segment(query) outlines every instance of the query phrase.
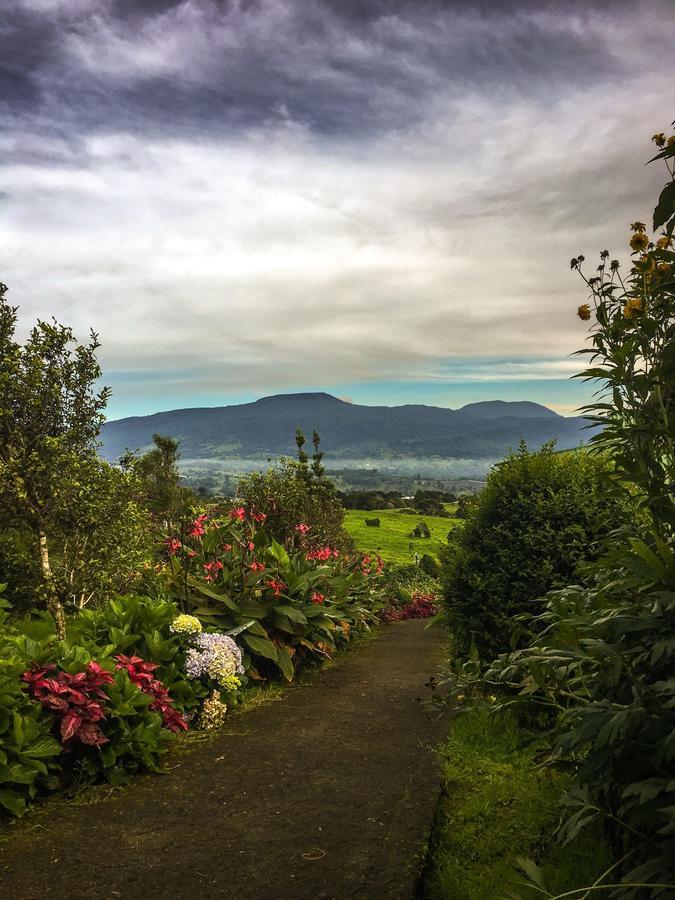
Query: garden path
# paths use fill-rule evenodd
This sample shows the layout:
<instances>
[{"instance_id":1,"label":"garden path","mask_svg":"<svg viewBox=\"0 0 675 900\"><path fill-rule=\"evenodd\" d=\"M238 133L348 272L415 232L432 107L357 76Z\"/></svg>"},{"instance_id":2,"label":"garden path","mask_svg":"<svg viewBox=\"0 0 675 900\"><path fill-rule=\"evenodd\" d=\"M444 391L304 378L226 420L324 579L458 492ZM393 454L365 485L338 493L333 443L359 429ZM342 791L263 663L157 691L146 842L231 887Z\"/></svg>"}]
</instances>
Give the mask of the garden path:
<instances>
[{"instance_id":1,"label":"garden path","mask_svg":"<svg viewBox=\"0 0 675 900\"><path fill-rule=\"evenodd\" d=\"M433 749L447 732L447 721L424 703L431 691L425 684L441 665L445 645L442 628L425 629L425 621L408 621L385 626L374 639L341 655L332 666L287 690L279 702L270 702L230 718L222 731L169 758L167 775L141 777L125 790L91 792L92 804L62 802L47 806L12 829L0 844L0 897L15 900L181 900L194 897L233 900L379 900L412 898L422 847L431 823L440 780Z\"/></svg>"}]
</instances>

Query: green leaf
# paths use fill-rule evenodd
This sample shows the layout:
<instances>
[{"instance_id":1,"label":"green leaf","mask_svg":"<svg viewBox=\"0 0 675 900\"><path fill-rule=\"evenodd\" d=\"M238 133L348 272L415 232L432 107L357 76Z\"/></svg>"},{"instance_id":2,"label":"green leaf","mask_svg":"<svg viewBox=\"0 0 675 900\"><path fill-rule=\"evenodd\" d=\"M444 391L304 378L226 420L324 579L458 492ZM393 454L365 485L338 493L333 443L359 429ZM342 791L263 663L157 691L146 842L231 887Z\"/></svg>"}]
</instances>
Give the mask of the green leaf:
<instances>
[{"instance_id":1,"label":"green leaf","mask_svg":"<svg viewBox=\"0 0 675 900\"><path fill-rule=\"evenodd\" d=\"M13 816L21 816L26 810L26 803L24 799L11 790L4 789L0 789L0 805L10 812Z\"/></svg>"},{"instance_id":2,"label":"green leaf","mask_svg":"<svg viewBox=\"0 0 675 900\"><path fill-rule=\"evenodd\" d=\"M45 735L40 737L21 750L21 755L33 758L45 758L60 755L62 748L56 739L50 736Z\"/></svg>"},{"instance_id":3,"label":"green leaf","mask_svg":"<svg viewBox=\"0 0 675 900\"><path fill-rule=\"evenodd\" d=\"M276 647L278 657L277 662L284 676L288 681L292 681L295 673L292 658L288 650L284 647Z\"/></svg>"},{"instance_id":4,"label":"green leaf","mask_svg":"<svg viewBox=\"0 0 675 900\"><path fill-rule=\"evenodd\" d=\"M277 662L278 660L278 654L277 647L268 639L248 634L243 634L243 640L253 652Z\"/></svg>"},{"instance_id":5,"label":"green leaf","mask_svg":"<svg viewBox=\"0 0 675 900\"><path fill-rule=\"evenodd\" d=\"M197 579L192 576L188 577L188 584L196 591L202 595L220 602L233 611L238 611L239 608L236 603L225 594L221 594L209 588Z\"/></svg>"},{"instance_id":6,"label":"green leaf","mask_svg":"<svg viewBox=\"0 0 675 900\"><path fill-rule=\"evenodd\" d=\"M274 540L269 548L268 547L267 553L279 562L282 567L290 565L290 559L285 549L275 540Z\"/></svg>"},{"instance_id":7,"label":"green leaf","mask_svg":"<svg viewBox=\"0 0 675 900\"><path fill-rule=\"evenodd\" d=\"M655 231L667 222L675 213L675 181L671 181L663 188L653 215L653 230Z\"/></svg>"},{"instance_id":8,"label":"green leaf","mask_svg":"<svg viewBox=\"0 0 675 900\"><path fill-rule=\"evenodd\" d=\"M274 607L274 610L278 613L285 616L289 619L300 624L307 624L309 619L299 610L291 605L283 604Z\"/></svg>"}]
</instances>

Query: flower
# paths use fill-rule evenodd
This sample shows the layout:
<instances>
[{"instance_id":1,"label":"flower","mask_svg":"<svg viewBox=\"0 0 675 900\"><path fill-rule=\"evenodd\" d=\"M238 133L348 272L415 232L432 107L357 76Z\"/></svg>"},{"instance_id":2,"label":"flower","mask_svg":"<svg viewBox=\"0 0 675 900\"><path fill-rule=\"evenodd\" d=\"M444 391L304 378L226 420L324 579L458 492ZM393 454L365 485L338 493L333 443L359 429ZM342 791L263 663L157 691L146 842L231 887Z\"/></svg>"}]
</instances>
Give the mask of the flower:
<instances>
[{"instance_id":1,"label":"flower","mask_svg":"<svg viewBox=\"0 0 675 900\"><path fill-rule=\"evenodd\" d=\"M273 589L274 596L280 596L282 591L286 590L286 586L284 582L276 579L272 579L267 582L267 586Z\"/></svg>"},{"instance_id":2,"label":"flower","mask_svg":"<svg viewBox=\"0 0 675 900\"><path fill-rule=\"evenodd\" d=\"M668 236L662 236L656 241L656 245L657 249L665 250L669 247L672 242L672 237Z\"/></svg>"},{"instance_id":3,"label":"flower","mask_svg":"<svg viewBox=\"0 0 675 900\"><path fill-rule=\"evenodd\" d=\"M197 722L197 727L202 730L210 730L220 727L224 722L227 710L227 705L221 701L220 696L218 691L214 690L209 697L205 700Z\"/></svg>"},{"instance_id":4,"label":"flower","mask_svg":"<svg viewBox=\"0 0 675 900\"><path fill-rule=\"evenodd\" d=\"M662 148L666 143L666 139L664 133L657 133L652 136L651 141L655 143L657 147Z\"/></svg>"},{"instance_id":5,"label":"flower","mask_svg":"<svg viewBox=\"0 0 675 900\"><path fill-rule=\"evenodd\" d=\"M178 538L172 537L167 537L164 542L167 552L171 555L175 555L181 547L181 542Z\"/></svg>"},{"instance_id":6,"label":"flower","mask_svg":"<svg viewBox=\"0 0 675 900\"><path fill-rule=\"evenodd\" d=\"M315 591L311 597L311 602L315 604L323 604L326 598L321 592Z\"/></svg>"},{"instance_id":7,"label":"flower","mask_svg":"<svg viewBox=\"0 0 675 900\"><path fill-rule=\"evenodd\" d=\"M202 633L193 638L192 647L186 652L186 672L189 678L195 679L205 676L209 677L228 690L234 691L242 684L236 675L243 673L242 652L233 639L228 635L217 633Z\"/></svg>"},{"instance_id":8,"label":"flower","mask_svg":"<svg viewBox=\"0 0 675 900\"><path fill-rule=\"evenodd\" d=\"M646 227L645 223L637 221L628 226L634 232L640 233L644 232Z\"/></svg>"},{"instance_id":9,"label":"flower","mask_svg":"<svg viewBox=\"0 0 675 900\"><path fill-rule=\"evenodd\" d=\"M266 513L258 512L252 513L252 517L257 523L261 524L265 522L267 517Z\"/></svg>"},{"instance_id":10,"label":"flower","mask_svg":"<svg viewBox=\"0 0 675 900\"><path fill-rule=\"evenodd\" d=\"M642 231L637 231L632 236L629 243L634 253L645 250L649 243L648 236Z\"/></svg>"},{"instance_id":11,"label":"flower","mask_svg":"<svg viewBox=\"0 0 675 900\"><path fill-rule=\"evenodd\" d=\"M295 530L304 536L311 530L310 526L304 523L300 523L295 526Z\"/></svg>"},{"instance_id":12,"label":"flower","mask_svg":"<svg viewBox=\"0 0 675 900\"><path fill-rule=\"evenodd\" d=\"M223 544L222 549L225 552L229 552L232 550L232 546L234 546L230 543L227 543Z\"/></svg>"},{"instance_id":13,"label":"flower","mask_svg":"<svg viewBox=\"0 0 675 900\"><path fill-rule=\"evenodd\" d=\"M203 567L206 573L205 579L207 582L211 582L215 580L219 572L224 569L223 563L219 560L215 560L204 564Z\"/></svg>"},{"instance_id":14,"label":"flower","mask_svg":"<svg viewBox=\"0 0 675 900\"><path fill-rule=\"evenodd\" d=\"M589 304L583 304L578 307L577 314L581 320L586 321L591 318L591 312Z\"/></svg>"},{"instance_id":15,"label":"flower","mask_svg":"<svg viewBox=\"0 0 675 900\"><path fill-rule=\"evenodd\" d=\"M192 537L202 537L205 533L205 524L208 519L208 514L202 514L194 521L188 533Z\"/></svg>"},{"instance_id":16,"label":"flower","mask_svg":"<svg viewBox=\"0 0 675 900\"><path fill-rule=\"evenodd\" d=\"M185 614L181 614L174 620L169 627L170 631L176 634L183 634L192 635L202 632L202 624L198 618Z\"/></svg>"},{"instance_id":17,"label":"flower","mask_svg":"<svg viewBox=\"0 0 675 900\"><path fill-rule=\"evenodd\" d=\"M626 303L623 310L623 316L628 319L634 318L635 314L644 310L644 299L637 297L629 298Z\"/></svg>"},{"instance_id":18,"label":"flower","mask_svg":"<svg viewBox=\"0 0 675 900\"><path fill-rule=\"evenodd\" d=\"M231 509L229 514L231 518L236 519L242 522L246 520L246 511L244 507L239 507Z\"/></svg>"},{"instance_id":19,"label":"flower","mask_svg":"<svg viewBox=\"0 0 675 900\"><path fill-rule=\"evenodd\" d=\"M251 571L256 572L263 571L265 568L265 564L257 561L255 559L247 566Z\"/></svg>"},{"instance_id":20,"label":"flower","mask_svg":"<svg viewBox=\"0 0 675 900\"><path fill-rule=\"evenodd\" d=\"M669 147L675 146L675 135L672 135L667 138L666 142L666 146Z\"/></svg>"}]
</instances>

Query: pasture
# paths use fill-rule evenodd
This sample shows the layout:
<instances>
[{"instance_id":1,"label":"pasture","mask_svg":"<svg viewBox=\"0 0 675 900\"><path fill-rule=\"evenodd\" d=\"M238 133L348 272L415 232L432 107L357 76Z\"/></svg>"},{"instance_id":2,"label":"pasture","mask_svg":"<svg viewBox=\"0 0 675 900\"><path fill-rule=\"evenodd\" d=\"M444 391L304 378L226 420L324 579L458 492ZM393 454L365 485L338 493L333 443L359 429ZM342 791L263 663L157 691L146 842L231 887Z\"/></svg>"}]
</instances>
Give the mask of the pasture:
<instances>
[{"instance_id":1,"label":"pasture","mask_svg":"<svg viewBox=\"0 0 675 900\"><path fill-rule=\"evenodd\" d=\"M427 553L438 559L439 550L447 543L448 532L457 526L459 520L455 518L444 518L405 512L396 509L372 510L346 510L344 526L354 540L358 550L368 553L379 554L386 562L399 563L409 563ZM411 538L410 534L422 520L426 523L430 532L430 538ZM380 527L374 527L365 525L365 519L380 519Z\"/></svg>"}]
</instances>

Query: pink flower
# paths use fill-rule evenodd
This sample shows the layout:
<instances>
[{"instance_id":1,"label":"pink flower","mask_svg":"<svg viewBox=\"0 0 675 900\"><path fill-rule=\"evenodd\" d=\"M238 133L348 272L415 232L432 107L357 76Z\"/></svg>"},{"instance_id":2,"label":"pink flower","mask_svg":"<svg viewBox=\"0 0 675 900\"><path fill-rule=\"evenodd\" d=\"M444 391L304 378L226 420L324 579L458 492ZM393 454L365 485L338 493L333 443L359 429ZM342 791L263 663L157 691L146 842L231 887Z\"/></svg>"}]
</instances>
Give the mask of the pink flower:
<instances>
[{"instance_id":1,"label":"pink flower","mask_svg":"<svg viewBox=\"0 0 675 900\"><path fill-rule=\"evenodd\" d=\"M260 524L264 523L267 517L266 513L258 512L252 513L252 517L256 522Z\"/></svg>"},{"instance_id":2,"label":"pink flower","mask_svg":"<svg viewBox=\"0 0 675 900\"><path fill-rule=\"evenodd\" d=\"M231 509L229 514L231 518L236 519L242 522L246 520L246 511L244 507L240 507Z\"/></svg>"},{"instance_id":3,"label":"pink flower","mask_svg":"<svg viewBox=\"0 0 675 900\"><path fill-rule=\"evenodd\" d=\"M164 542L167 552L171 555L175 555L181 547L181 543L179 539L174 537L167 537Z\"/></svg>"},{"instance_id":4,"label":"pink flower","mask_svg":"<svg viewBox=\"0 0 675 900\"><path fill-rule=\"evenodd\" d=\"M304 523L300 523L295 526L295 530L304 536L311 530L310 526Z\"/></svg>"},{"instance_id":5,"label":"pink flower","mask_svg":"<svg viewBox=\"0 0 675 900\"><path fill-rule=\"evenodd\" d=\"M254 572L262 571L266 568L264 564L255 560L249 564L249 569Z\"/></svg>"},{"instance_id":6,"label":"pink flower","mask_svg":"<svg viewBox=\"0 0 675 900\"><path fill-rule=\"evenodd\" d=\"M230 552L232 549L232 544L228 543L225 543L222 548L224 552Z\"/></svg>"}]
</instances>

